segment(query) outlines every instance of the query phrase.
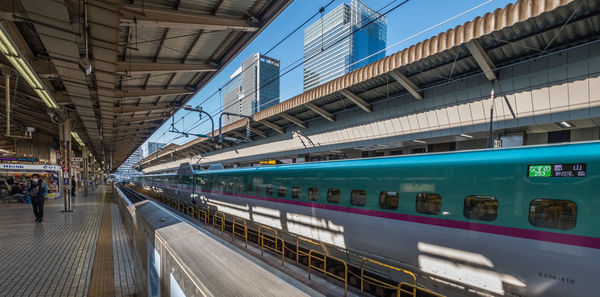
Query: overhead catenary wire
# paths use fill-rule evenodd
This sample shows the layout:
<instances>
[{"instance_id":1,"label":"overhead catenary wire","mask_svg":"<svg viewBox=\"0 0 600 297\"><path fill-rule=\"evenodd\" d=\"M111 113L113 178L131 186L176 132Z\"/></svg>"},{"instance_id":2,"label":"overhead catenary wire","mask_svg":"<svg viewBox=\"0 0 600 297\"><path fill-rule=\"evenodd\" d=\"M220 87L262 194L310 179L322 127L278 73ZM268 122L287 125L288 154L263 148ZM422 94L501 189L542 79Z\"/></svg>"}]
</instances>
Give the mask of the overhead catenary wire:
<instances>
[{"instance_id":1,"label":"overhead catenary wire","mask_svg":"<svg viewBox=\"0 0 600 297\"><path fill-rule=\"evenodd\" d=\"M400 7L409 2L411 0L405 0L383 13L380 12L398 0L393 0L378 10L373 12L370 16L377 14L380 14L375 18L371 19L370 21L355 29L350 32L331 44L321 50L321 52L316 53L309 57L305 59L301 57L290 64L291 65L286 66L288 69L277 75L271 76L272 79L269 80L265 83L260 85L257 89L250 93L245 96L251 95L257 92L262 88L274 82L285 75L298 68L298 67L311 60L323 52L335 46L346 39L355 34L364 28L386 15ZM205 120L185 131L188 132L194 129L207 121ZM260 105L262 106L280 98L276 98ZM223 108L224 111L227 108L232 106L232 104L228 106ZM250 66L243 70L243 71L247 70ZM322 11L320 10L316 15L317 15ZM330 5L333 1L327 4ZM169 141L173 141L174 139Z\"/></svg>"}]
</instances>

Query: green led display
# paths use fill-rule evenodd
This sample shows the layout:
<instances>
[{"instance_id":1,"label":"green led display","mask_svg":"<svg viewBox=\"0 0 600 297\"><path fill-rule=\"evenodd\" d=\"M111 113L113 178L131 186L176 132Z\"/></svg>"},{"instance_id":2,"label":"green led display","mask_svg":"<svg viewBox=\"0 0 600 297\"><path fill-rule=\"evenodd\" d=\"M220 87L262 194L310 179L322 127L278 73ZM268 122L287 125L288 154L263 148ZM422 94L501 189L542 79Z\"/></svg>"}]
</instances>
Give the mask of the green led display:
<instances>
[{"instance_id":1,"label":"green led display","mask_svg":"<svg viewBox=\"0 0 600 297\"><path fill-rule=\"evenodd\" d=\"M530 165L529 167L529 171L528 176L531 177L551 177L552 175L551 165Z\"/></svg>"}]
</instances>

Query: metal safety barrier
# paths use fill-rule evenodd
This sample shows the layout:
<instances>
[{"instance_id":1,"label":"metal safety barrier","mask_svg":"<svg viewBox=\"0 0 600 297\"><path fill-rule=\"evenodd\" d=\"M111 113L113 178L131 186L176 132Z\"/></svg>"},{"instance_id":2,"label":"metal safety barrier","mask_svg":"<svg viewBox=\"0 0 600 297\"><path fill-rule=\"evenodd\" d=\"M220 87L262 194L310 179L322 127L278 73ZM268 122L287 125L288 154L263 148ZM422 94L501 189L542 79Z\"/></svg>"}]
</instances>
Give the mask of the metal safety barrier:
<instances>
[{"instance_id":1,"label":"metal safety barrier","mask_svg":"<svg viewBox=\"0 0 600 297\"><path fill-rule=\"evenodd\" d=\"M189 215L193 216L195 213L195 207L191 205L187 205L186 208L186 214Z\"/></svg>"},{"instance_id":2,"label":"metal safety barrier","mask_svg":"<svg viewBox=\"0 0 600 297\"><path fill-rule=\"evenodd\" d=\"M300 254L304 255L305 256L309 256L309 253L307 253L303 251L300 250L300 241L318 246L322 248L324 254L327 254L327 249L324 244L307 239L302 237L298 237L296 241L296 260L298 264L299 262L299 258Z\"/></svg>"},{"instance_id":3,"label":"metal safety barrier","mask_svg":"<svg viewBox=\"0 0 600 297\"><path fill-rule=\"evenodd\" d=\"M266 226L260 225L258 229L258 233L260 242L261 250L261 255L264 256L264 247L276 253L281 253L282 266L284 266L284 257L285 255L284 250L285 242L280 238L278 236L277 230ZM264 243L265 239L268 242L274 243L275 247L265 246ZM274 235L267 235L268 237L265 237L263 230L271 231ZM279 250L278 245L279 241L282 242L281 246L281 250ZM272 237L274 238L268 238Z\"/></svg>"},{"instance_id":4,"label":"metal safety barrier","mask_svg":"<svg viewBox=\"0 0 600 297\"><path fill-rule=\"evenodd\" d=\"M321 272L325 275L331 276L343 282L344 282L345 296L347 296L348 278L348 267L345 261L335 257L326 255L326 254L314 250L310 250L308 254L308 275L309 281L311 278L311 268ZM327 260L329 259L334 260L344 265L344 276L343 278L331 272L327 271ZM312 265L312 260L313 258L322 262L323 264L323 270L317 266ZM320 257L313 255L315 254L319 255Z\"/></svg>"},{"instance_id":5,"label":"metal safety barrier","mask_svg":"<svg viewBox=\"0 0 600 297\"><path fill-rule=\"evenodd\" d=\"M202 218L204 221L205 225L208 225L208 221L209 217L207 211L206 211L199 209L197 210L198 214L198 221L199 223Z\"/></svg>"},{"instance_id":6,"label":"metal safety barrier","mask_svg":"<svg viewBox=\"0 0 600 297\"><path fill-rule=\"evenodd\" d=\"M246 220L235 217L233 217L232 224L232 239L235 240L235 236L236 234L244 237L245 241L245 246L247 249L248 243L248 230ZM236 233L236 225L241 227L243 226L243 234ZM239 223L237 222L243 222L243 225Z\"/></svg>"},{"instance_id":7,"label":"metal safety barrier","mask_svg":"<svg viewBox=\"0 0 600 297\"><path fill-rule=\"evenodd\" d=\"M413 297L417 297L417 292L421 292L435 297L445 297L445 295L440 294L424 288L409 283L403 282L398 285L400 291L404 293L412 295ZM401 288L402 287L409 287L413 289L413 291L412 292ZM398 296L400 296L400 292L399 291Z\"/></svg>"},{"instance_id":8,"label":"metal safety barrier","mask_svg":"<svg viewBox=\"0 0 600 297\"><path fill-rule=\"evenodd\" d=\"M212 230L214 231L216 219L219 219L221 223L221 228L222 234L224 234L225 222L225 214L222 212L221 212L218 211L213 214L212 225ZM219 216L220 214L220 218Z\"/></svg>"},{"instance_id":9,"label":"metal safety barrier","mask_svg":"<svg viewBox=\"0 0 600 297\"><path fill-rule=\"evenodd\" d=\"M365 278L369 282L373 284L378 285L384 288L391 289L397 289L397 297L400 297L401 291L406 292L406 290L400 288L400 283L396 286L386 282L377 279L364 274L364 267L365 262L367 262L383 267L405 273L411 276L413 280L413 285L414 285L412 294L416 297L416 283L417 285L416 276L412 272L393 266L371 259L367 258L363 258L361 262L361 277L360 275L361 283L361 292L364 292L364 286Z\"/></svg>"}]
</instances>

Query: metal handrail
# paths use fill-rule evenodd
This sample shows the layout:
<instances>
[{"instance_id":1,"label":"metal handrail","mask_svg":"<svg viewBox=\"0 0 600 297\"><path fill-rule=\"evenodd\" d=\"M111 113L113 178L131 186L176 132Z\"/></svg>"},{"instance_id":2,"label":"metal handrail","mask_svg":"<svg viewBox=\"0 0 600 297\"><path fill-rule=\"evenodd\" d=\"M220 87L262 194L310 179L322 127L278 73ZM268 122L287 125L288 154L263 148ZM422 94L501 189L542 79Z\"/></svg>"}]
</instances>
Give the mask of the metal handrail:
<instances>
[{"instance_id":1,"label":"metal handrail","mask_svg":"<svg viewBox=\"0 0 600 297\"><path fill-rule=\"evenodd\" d=\"M393 266L371 259L367 258L363 258L361 261L361 292L364 292L364 282L366 278L370 282L379 284L383 287L390 289L397 289L397 296L400 297L402 291L406 291L400 288L400 283L396 286L371 277L364 274L364 266L365 262L373 263L373 264L398 271L410 275L413 279L413 283L415 287L417 283L416 277L412 272ZM417 289L413 288L413 296L416 296L416 290Z\"/></svg>"},{"instance_id":2,"label":"metal handrail","mask_svg":"<svg viewBox=\"0 0 600 297\"><path fill-rule=\"evenodd\" d=\"M319 246L323 249L323 253L327 254L327 249L324 244L307 239L302 237L298 237L296 241L296 260L298 264L299 262L299 255L301 254L306 256L310 255L309 254L305 252L300 250L300 241L301 241L312 244L318 246Z\"/></svg>"},{"instance_id":3,"label":"metal handrail","mask_svg":"<svg viewBox=\"0 0 600 297\"><path fill-rule=\"evenodd\" d=\"M326 254L314 250L310 250L308 254L309 254L308 267L308 277L310 281L312 275L310 274L311 268L321 272L325 275L331 276L339 280L344 282L345 296L347 296L348 278L348 266L345 261L335 257L326 255ZM327 259L331 259L343 264L344 266L344 276L343 278L331 272L327 271ZM312 259L314 258L322 262L323 262L323 269L312 265ZM317 254L323 257L322 258L314 256L313 254Z\"/></svg>"},{"instance_id":4,"label":"metal handrail","mask_svg":"<svg viewBox=\"0 0 600 297\"><path fill-rule=\"evenodd\" d=\"M400 296L400 291L404 292L402 293L411 294L413 297L417 297L416 292L422 292L430 295L436 297L445 297L445 295L440 294L424 288L409 283L403 282L398 285L399 289L398 296ZM412 288L413 292L403 289L400 288L403 286L407 286Z\"/></svg>"},{"instance_id":5,"label":"metal handrail","mask_svg":"<svg viewBox=\"0 0 600 297\"><path fill-rule=\"evenodd\" d=\"M225 214L222 212L218 211L213 215L212 226L212 227L213 232L215 227L215 222L216 218L219 218L221 221L221 228L222 234L224 234L225 222ZM218 216L221 215L221 217Z\"/></svg>"},{"instance_id":6,"label":"metal handrail","mask_svg":"<svg viewBox=\"0 0 600 297\"><path fill-rule=\"evenodd\" d=\"M199 223L201 218L200 214L203 214L204 221L205 225L208 225L208 218L209 220L208 213L205 211L200 209L196 210L198 211L198 221Z\"/></svg>"},{"instance_id":7,"label":"metal handrail","mask_svg":"<svg viewBox=\"0 0 600 297\"><path fill-rule=\"evenodd\" d=\"M236 225L241 226L242 226L240 223L237 223L238 221L243 222L243 227L244 227L243 232L245 233L241 234L237 233L239 235L244 237L245 241L245 246L247 249L248 243L248 230L246 220L240 218L234 217L233 216L232 225L232 239L235 240L235 236L236 234L235 229Z\"/></svg>"},{"instance_id":8,"label":"metal handrail","mask_svg":"<svg viewBox=\"0 0 600 297\"><path fill-rule=\"evenodd\" d=\"M266 248L273 251L277 253L281 253L282 257L282 266L284 266L284 257L285 255L284 250L285 242L280 238L279 237L276 230L272 228L266 226L260 225L258 229L258 233L260 241L261 251L261 255L264 256L264 248ZM261 231L266 230L272 231L273 235L267 235L272 237L275 239L267 238L266 239L264 232ZM275 244L275 248L273 248L269 246L265 246L264 243L265 239L269 242L270 242ZM278 248L278 242L280 239L282 243L281 248L281 252Z\"/></svg>"}]
</instances>

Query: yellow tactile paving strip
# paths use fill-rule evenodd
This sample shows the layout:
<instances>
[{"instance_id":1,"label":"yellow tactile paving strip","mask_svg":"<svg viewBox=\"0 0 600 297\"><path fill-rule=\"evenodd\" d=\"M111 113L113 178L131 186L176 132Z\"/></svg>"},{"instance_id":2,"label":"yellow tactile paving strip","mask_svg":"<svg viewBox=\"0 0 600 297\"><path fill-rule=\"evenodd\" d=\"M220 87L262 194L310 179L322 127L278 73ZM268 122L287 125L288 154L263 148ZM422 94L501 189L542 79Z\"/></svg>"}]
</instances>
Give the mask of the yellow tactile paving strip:
<instances>
[{"instance_id":1,"label":"yellow tactile paving strip","mask_svg":"<svg viewBox=\"0 0 600 297\"><path fill-rule=\"evenodd\" d=\"M98 236L89 289L88 292L88 297L115 297L114 276L113 247L112 236L112 223L111 212L112 193L108 192L105 192L103 197L104 205L100 228Z\"/></svg>"}]
</instances>

